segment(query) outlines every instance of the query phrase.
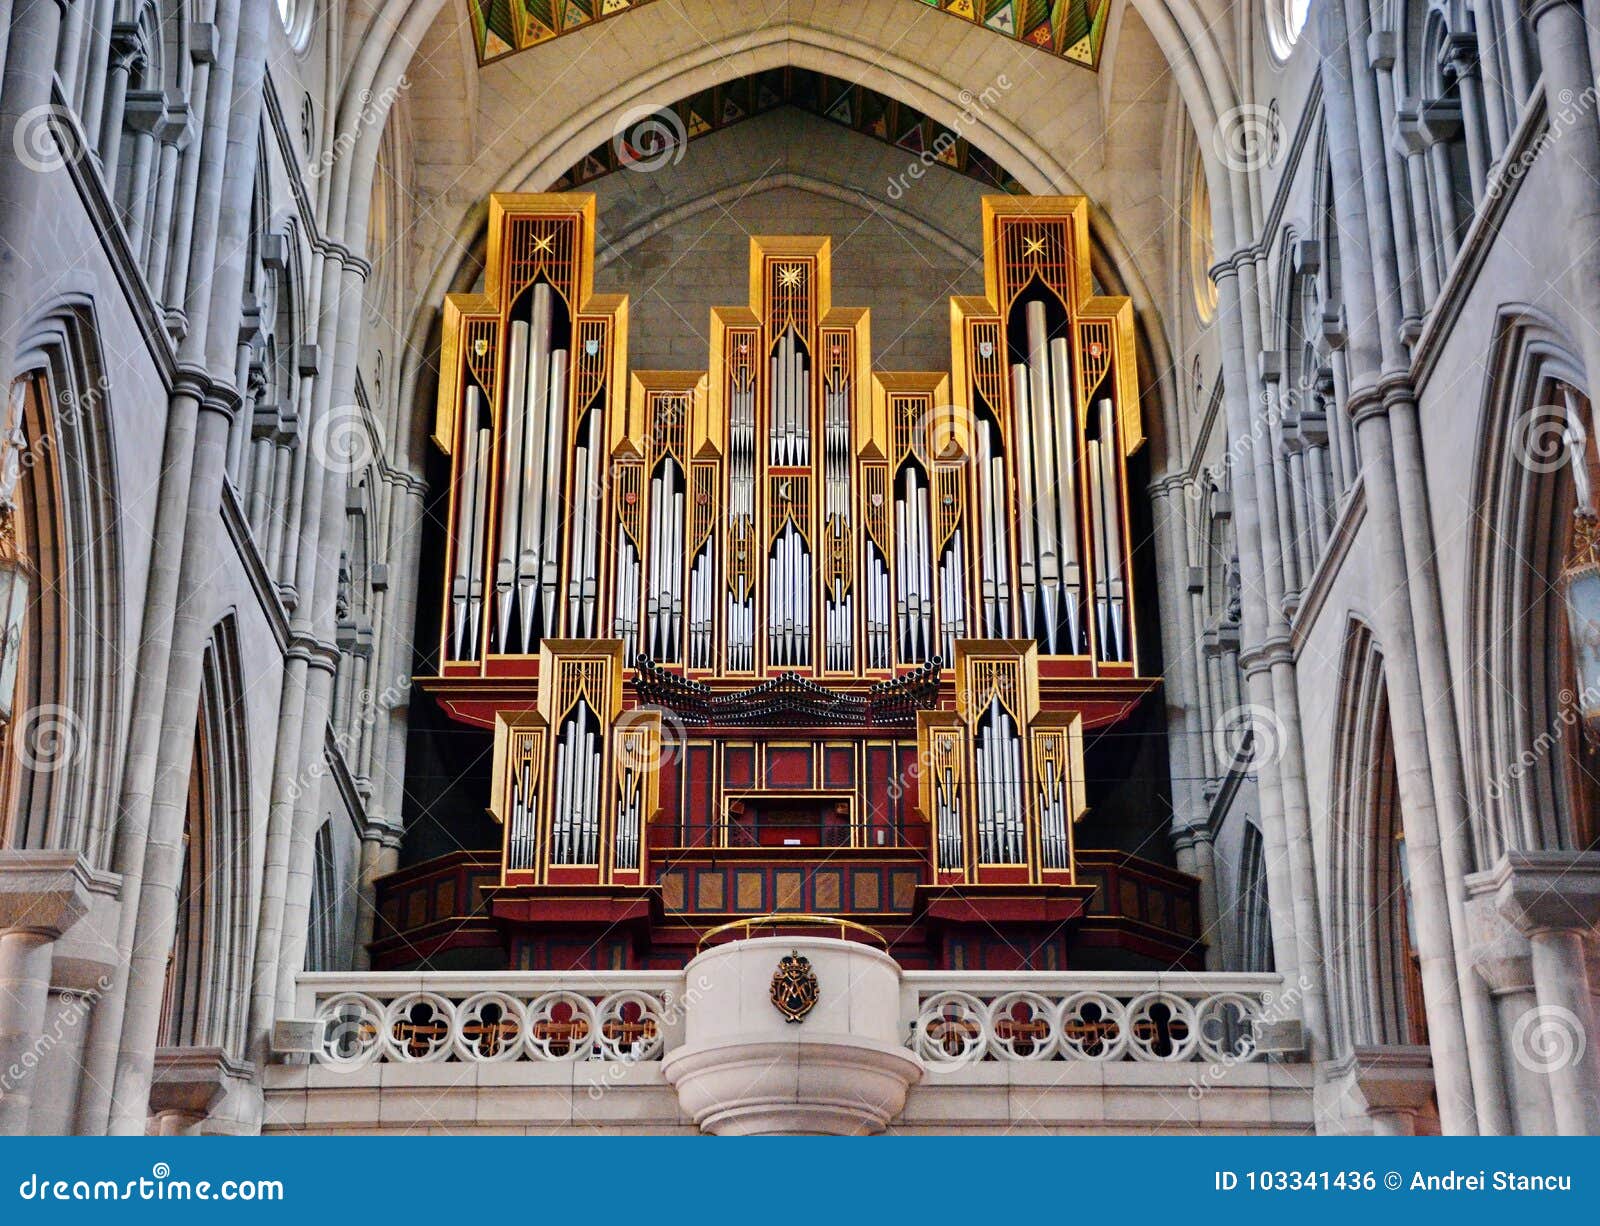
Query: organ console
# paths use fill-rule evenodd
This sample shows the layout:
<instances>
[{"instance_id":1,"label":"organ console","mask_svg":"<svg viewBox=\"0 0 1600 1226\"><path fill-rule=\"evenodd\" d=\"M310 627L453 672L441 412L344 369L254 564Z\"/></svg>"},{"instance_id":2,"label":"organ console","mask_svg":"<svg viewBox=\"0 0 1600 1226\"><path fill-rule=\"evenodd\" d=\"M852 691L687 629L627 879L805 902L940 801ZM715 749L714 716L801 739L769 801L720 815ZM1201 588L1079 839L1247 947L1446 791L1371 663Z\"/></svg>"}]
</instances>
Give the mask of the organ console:
<instances>
[{"instance_id":1,"label":"organ console","mask_svg":"<svg viewBox=\"0 0 1600 1226\"><path fill-rule=\"evenodd\" d=\"M419 679L454 719L494 730L491 811L504 828L502 869L492 906L522 966L680 964L695 935L742 913L868 915L910 965L1066 965L1064 931L1090 892L1074 878L1073 827L1085 810L1084 731L1118 723L1158 681L1140 674L1126 460L1142 443L1130 302L1096 294L1089 271L1088 207L1082 198L987 197L983 206L985 295L951 299L952 371L913 374L873 369L868 311L831 303L831 244L826 237L753 237L747 305L712 310L706 372L628 370L626 298L593 293L594 199L580 194L492 196L483 292L446 298L435 441L451 458L438 674Z\"/></svg>"}]
</instances>

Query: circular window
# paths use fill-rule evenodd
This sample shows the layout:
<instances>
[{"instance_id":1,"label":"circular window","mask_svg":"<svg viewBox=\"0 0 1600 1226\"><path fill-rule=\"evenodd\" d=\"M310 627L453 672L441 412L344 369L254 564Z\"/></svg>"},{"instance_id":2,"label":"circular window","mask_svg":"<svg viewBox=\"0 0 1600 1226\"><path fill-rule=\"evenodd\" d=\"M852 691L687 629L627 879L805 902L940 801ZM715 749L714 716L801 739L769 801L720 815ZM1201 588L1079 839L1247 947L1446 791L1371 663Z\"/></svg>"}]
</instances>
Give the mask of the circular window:
<instances>
[{"instance_id":1,"label":"circular window","mask_svg":"<svg viewBox=\"0 0 1600 1226\"><path fill-rule=\"evenodd\" d=\"M1302 36L1309 14L1310 0L1267 0L1266 8L1269 39L1273 49L1279 59L1287 58Z\"/></svg>"},{"instance_id":2,"label":"circular window","mask_svg":"<svg viewBox=\"0 0 1600 1226\"><path fill-rule=\"evenodd\" d=\"M1189 231L1189 271L1197 312L1202 322L1210 322L1216 310L1218 291L1209 271L1215 260L1215 246L1209 190L1203 164L1197 156L1191 181Z\"/></svg>"},{"instance_id":3,"label":"circular window","mask_svg":"<svg viewBox=\"0 0 1600 1226\"><path fill-rule=\"evenodd\" d=\"M279 17L291 46L296 52L304 50L309 40L314 0L275 0Z\"/></svg>"}]
</instances>

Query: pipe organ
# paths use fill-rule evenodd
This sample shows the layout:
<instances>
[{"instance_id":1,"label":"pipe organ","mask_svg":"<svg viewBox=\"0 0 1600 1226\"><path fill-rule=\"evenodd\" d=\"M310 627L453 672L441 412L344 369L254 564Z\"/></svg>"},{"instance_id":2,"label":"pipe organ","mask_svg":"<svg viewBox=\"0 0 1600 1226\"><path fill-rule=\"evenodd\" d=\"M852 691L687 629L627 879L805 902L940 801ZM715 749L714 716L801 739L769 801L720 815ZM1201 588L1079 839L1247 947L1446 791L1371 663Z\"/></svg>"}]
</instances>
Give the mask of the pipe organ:
<instances>
[{"instance_id":1,"label":"pipe organ","mask_svg":"<svg viewBox=\"0 0 1600 1226\"><path fill-rule=\"evenodd\" d=\"M560 962L558 936L597 922L632 934L620 952L584 955L598 965L673 962L688 935L752 910L863 914L906 935L909 963L990 964L973 927L1058 934L1089 893L1074 877L1073 827L1085 809L1083 731L1116 723L1157 683L1139 672L1126 460L1142 443L1129 302L1096 294L1088 270L1087 204L1080 198L989 198L984 203L985 295L951 300L951 371L890 373L872 367L869 312L831 303L831 242L814 236L751 239L748 304L712 310L707 371L628 370L626 298L593 293L593 197L496 195L491 200L484 292L447 298L435 442L451 457L439 672L421 680L453 718L495 731L491 812L504 827L503 870L492 908L525 966ZM1046 935L1028 960L1065 965L1060 936ZM707 868L722 853L746 868Z\"/></svg>"}]
</instances>

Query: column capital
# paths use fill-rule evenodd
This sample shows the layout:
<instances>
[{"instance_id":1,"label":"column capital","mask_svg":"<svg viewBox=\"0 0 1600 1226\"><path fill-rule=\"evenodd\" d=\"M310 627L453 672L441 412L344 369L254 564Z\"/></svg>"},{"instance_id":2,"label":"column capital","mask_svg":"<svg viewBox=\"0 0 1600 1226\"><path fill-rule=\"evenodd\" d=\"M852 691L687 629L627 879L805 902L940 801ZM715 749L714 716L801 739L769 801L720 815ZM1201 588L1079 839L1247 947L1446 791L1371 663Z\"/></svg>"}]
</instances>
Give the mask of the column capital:
<instances>
[{"instance_id":1,"label":"column capital","mask_svg":"<svg viewBox=\"0 0 1600 1226\"><path fill-rule=\"evenodd\" d=\"M1534 852L1508 851L1485 876L1493 889L1497 910L1520 932L1529 937L1552 931L1575 931L1586 935L1600 928L1600 852Z\"/></svg>"},{"instance_id":2,"label":"column capital","mask_svg":"<svg viewBox=\"0 0 1600 1226\"><path fill-rule=\"evenodd\" d=\"M1566 9L1574 10L1581 18L1582 0L1522 0L1523 13L1530 26L1535 26L1542 17L1555 10Z\"/></svg>"},{"instance_id":3,"label":"column capital","mask_svg":"<svg viewBox=\"0 0 1600 1226\"><path fill-rule=\"evenodd\" d=\"M12 849L0 851L0 932L33 932L54 941L88 911L98 876L83 858L74 852Z\"/></svg>"},{"instance_id":4,"label":"column capital","mask_svg":"<svg viewBox=\"0 0 1600 1226\"><path fill-rule=\"evenodd\" d=\"M1369 384L1358 388L1352 387L1347 397L1346 411L1352 426L1358 427L1369 418L1387 415L1388 408L1381 390L1375 385Z\"/></svg>"},{"instance_id":5,"label":"column capital","mask_svg":"<svg viewBox=\"0 0 1600 1226\"><path fill-rule=\"evenodd\" d=\"M1427 1110L1432 1102L1435 1086L1429 1049L1424 1046L1358 1046L1333 1069L1336 1078L1341 1079L1351 1097L1368 1115L1383 1114L1417 1115Z\"/></svg>"},{"instance_id":6,"label":"column capital","mask_svg":"<svg viewBox=\"0 0 1600 1226\"><path fill-rule=\"evenodd\" d=\"M1496 904L1497 885L1494 872L1471 873L1465 879L1468 896L1464 909L1469 947L1466 956L1472 968L1495 996L1521 992L1533 993L1534 988L1530 942L1500 912Z\"/></svg>"}]
</instances>

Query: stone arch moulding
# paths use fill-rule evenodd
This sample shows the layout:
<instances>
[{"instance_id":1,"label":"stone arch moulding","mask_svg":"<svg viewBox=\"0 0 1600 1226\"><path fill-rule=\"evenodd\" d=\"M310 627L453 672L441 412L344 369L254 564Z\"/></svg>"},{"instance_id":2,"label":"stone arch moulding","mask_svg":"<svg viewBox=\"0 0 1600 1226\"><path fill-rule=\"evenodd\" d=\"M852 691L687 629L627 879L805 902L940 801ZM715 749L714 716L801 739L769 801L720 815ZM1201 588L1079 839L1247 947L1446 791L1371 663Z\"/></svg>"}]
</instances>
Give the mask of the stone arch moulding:
<instances>
[{"instance_id":1,"label":"stone arch moulding","mask_svg":"<svg viewBox=\"0 0 1600 1226\"><path fill-rule=\"evenodd\" d=\"M249 997L248 963L253 945L250 905L255 856L251 834L249 737L243 723L245 707L241 651L236 612L230 610L217 623L204 650L199 710L199 742L203 747L204 808L198 830L190 830L190 868L201 867L204 876L197 883L191 873L189 896L180 897L175 949L182 972L171 1034L175 1046L222 1048L231 1058L244 1058Z\"/></svg>"},{"instance_id":2,"label":"stone arch moulding","mask_svg":"<svg viewBox=\"0 0 1600 1226\"><path fill-rule=\"evenodd\" d=\"M1347 623L1339 673L1339 694L1331 742L1327 832L1330 1017L1332 1050L1406 1042L1402 969L1395 964L1397 940L1394 900L1401 887L1388 854L1401 823L1390 736L1383 653L1371 628L1353 616Z\"/></svg>"},{"instance_id":3,"label":"stone arch moulding","mask_svg":"<svg viewBox=\"0 0 1600 1226\"><path fill-rule=\"evenodd\" d=\"M87 293L70 292L37 313L21 332L16 367L18 377L42 376L45 383L43 420L28 424L43 480L34 479L35 497L49 498L48 537L38 545L47 556L36 558L49 581L33 612L35 640L48 634L59 646L50 676L34 678L32 693L17 699L58 711L83 769L30 773L32 782L20 798L45 845L80 852L96 868L109 868L115 835L116 798L122 759L122 692L127 679L118 664L125 652L122 542L117 509L120 503L111 400L114 392L105 366L92 299Z\"/></svg>"},{"instance_id":4,"label":"stone arch moulding","mask_svg":"<svg viewBox=\"0 0 1600 1226\"><path fill-rule=\"evenodd\" d=\"M1546 456L1553 439L1531 436L1541 428L1535 417L1543 392L1556 380L1586 391L1582 362L1561 326L1536 307L1520 303L1503 305L1493 331L1473 463L1473 523L1468 560L1465 658L1475 662L1467 678L1465 731L1469 798L1476 864L1481 868L1492 865L1506 849L1549 850L1563 846L1568 835L1557 753L1536 748L1549 726L1550 698L1543 631L1550 625L1548 588L1565 534L1557 522L1564 484L1570 481L1565 463L1527 463L1530 448L1539 448L1535 461ZM1528 763L1512 775L1507 768Z\"/></svg>"}]
</instances>

